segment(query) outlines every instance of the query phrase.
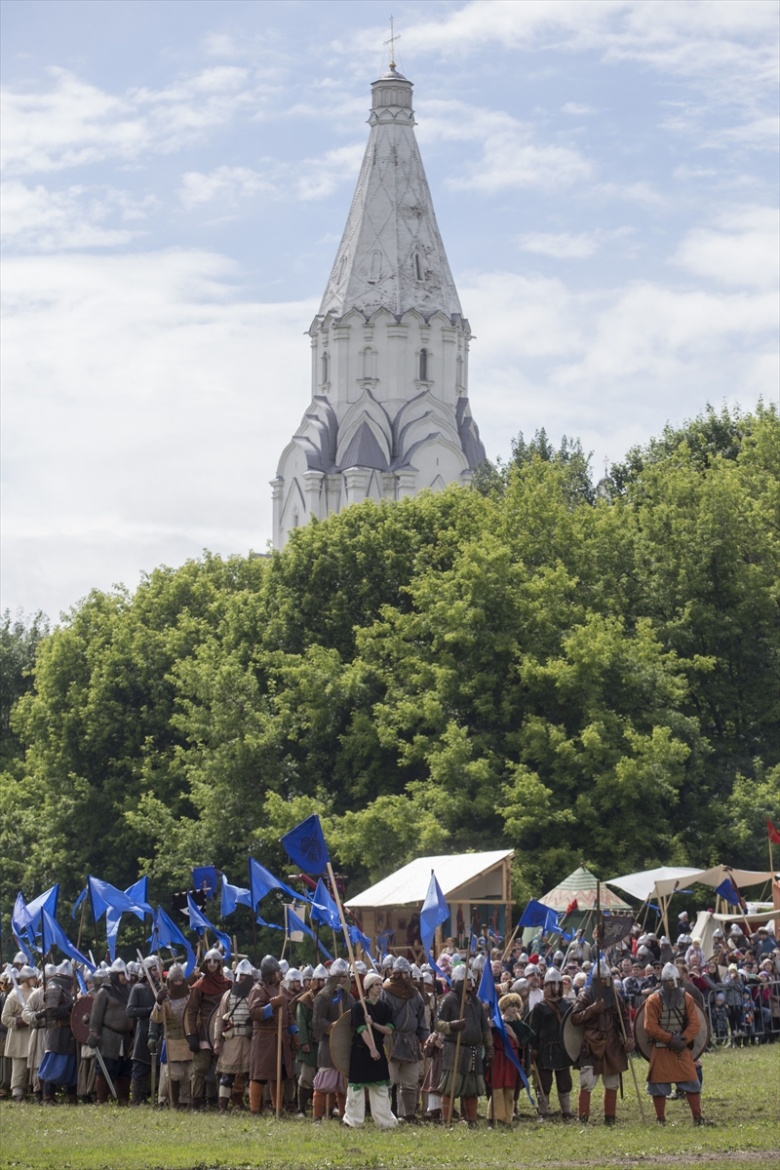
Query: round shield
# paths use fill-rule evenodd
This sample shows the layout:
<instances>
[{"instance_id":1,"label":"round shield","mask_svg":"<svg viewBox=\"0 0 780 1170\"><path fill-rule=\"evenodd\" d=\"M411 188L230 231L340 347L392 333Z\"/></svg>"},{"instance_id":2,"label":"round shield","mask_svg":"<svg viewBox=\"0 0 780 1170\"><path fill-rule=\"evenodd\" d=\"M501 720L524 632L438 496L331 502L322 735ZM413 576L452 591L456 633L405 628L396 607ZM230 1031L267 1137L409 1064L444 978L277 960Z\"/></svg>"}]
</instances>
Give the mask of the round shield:
<instances>
[{"instance_id":1,"label":"round shield","mask_svg":"<svg viewBox=\"0 0 780 1170\"><path fill-rule=\"evenodd\" d=\"M637 1049L644 1058L649 1061L654 1042L647 1033L644 1023L644 1014L646 1003L641 1004L634 1021L634 1033ZM709 1020L703 1010L694 1000L694 1004L700 1024L699 1030L692 1043L691 1052L695 1061L709 1044L710 1034Z\"/></svg>"},{"instance_id":2,"label":"round shield","mask_svg":"<svg viewBox=\"0 0 780 1170\"><path fill-rule=\"evenodd\" d=\"M207 1028L208 1041L213 1049L216 1039L216 1025L219 1018L219 1005L217 1008L213 1009L209 1017Z\"/></svg>"},{"instance_id":3,"label":"round shield","mask_svg":"<svg viewBox=\"0 0 780 1170\"><path fill-rule=\"evenodd\" d=\"M350 1056L354 1029L351 1022L351 1012L347 1011L341 1015L337 1022L333 1026L329 1036L331 1060L336 1068L348 1079L349 1073Z\"/></svg>"},{"instance_id":4,"label":"round shield","mask_svg":"<svg viewBox=\"0 0 780 1170\"><path fill-rule=\"evenodd\" d=\"M70 1026L77 1043L85 1044L89 1035L91 1014L94 1003L94 996L86 995L76 1000L71 1012L70 1019Z\"/></svg>"},{"instance_id":5,"label":"round shield","mask_svg":"<svg viewBox=\"0 0 780 1170\"><path fill-rule=\"evenodd\" d=\"M571 1018L572 1010L575 1004L571 1004L567 1010L561 1025L561 1040L566 1051L573 1062L579 1060L584 1036L585 1028L583 1024L575 1025Z\"/></svg>"}]
</instances>

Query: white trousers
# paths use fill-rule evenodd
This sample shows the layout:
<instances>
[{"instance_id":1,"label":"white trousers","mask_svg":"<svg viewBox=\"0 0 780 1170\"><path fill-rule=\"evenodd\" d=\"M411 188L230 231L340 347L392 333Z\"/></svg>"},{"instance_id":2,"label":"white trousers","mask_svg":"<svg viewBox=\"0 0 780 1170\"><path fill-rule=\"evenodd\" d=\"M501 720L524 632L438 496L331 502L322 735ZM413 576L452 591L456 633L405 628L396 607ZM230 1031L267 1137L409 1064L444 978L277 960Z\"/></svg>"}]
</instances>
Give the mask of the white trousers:
<instances>
[{"instance_id":1,"label":"white trousers","mask_svg":"<svg viewBox=\"0 0 780 1170\"><path fill-rule=\"evenodd\" d=\"M399 1121L393 1114L390 1107L390 1093L387 1085L376 1085L368 1088L372 1117L377 1128L383 1129L395 1127ZM346 1105L343 1121L351 1127L359 1127L365 1122L365 1093L363 1088L356 1088L350 1085L347 1090Z\"/></svg>"}]
</instances>

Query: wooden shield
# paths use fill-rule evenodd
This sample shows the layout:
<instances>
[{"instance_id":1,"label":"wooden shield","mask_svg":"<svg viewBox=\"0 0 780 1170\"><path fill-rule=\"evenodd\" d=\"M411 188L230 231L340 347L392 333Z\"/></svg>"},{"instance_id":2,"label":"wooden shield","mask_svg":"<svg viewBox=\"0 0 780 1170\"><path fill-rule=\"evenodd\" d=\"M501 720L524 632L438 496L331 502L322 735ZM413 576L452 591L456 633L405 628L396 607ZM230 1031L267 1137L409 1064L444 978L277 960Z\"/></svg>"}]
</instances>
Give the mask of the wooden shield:
<instances>
[{"instance_id":1,"label":"wooden shield","mask_svg":"<svg viewBox=\"0 0 780 1170\"><path fill-rule=\"evenodd\" d=\"M219 1012L218 1007L213 1009L209 1017L207 1027L207 1031L209 1043L213 1049L216 1039L216 1027L219 1017ZM230 1034L228 1030L228 1035Z\"/></svg>"},{"instance_id":2,"label":"wooden shield","mask_svg":"<svg viewBox=\"0 0 780 1170\"><path fill-rule=\"evenodd\" d=\"M337 1022L333 1025L329 1038L331 1059L334 1066L348 1079L349 1073L350 1056L354 1031L351 1021L351 1011L347 1011L341 1015Z\"/></svg>"},{"instance_id":3,"label":"wooden shield","mask_svg":"<svg viewBox=\"0 0 780 1170\"><path fill-rule=\"evenodd\" d=\"M634 1023L634 1033L637 1049L644 1058L649 1061L651 1052L654 1046L654 1042L647 1033L644 1023L644 1014L646 1002L643 1002L638 1011ZM691 1051L694 1060L698 1058L708 1045L710 1038L710 1027L708 1018L700 1006L694 1000L694 1004L699 1020L700 1026L699 1031L693 1041Z\"/></svg>"},{"instance_id":4,"label":"wooden shield","mask_svg":"<svg viewBox=\"0 0 780 1170\"><path fill-rule=\"evenodd\" d=\"M574 1006L572 1003L568 1008L561 1024L561 1040L566 1051L573 1062L577 1061L580 1056L585 1029L584 1024L576 1025L572 1022L571 1015Z\"/></svg>"},{"instance_id":5,"label":"wooden shield","mask_svg":"<svg viewBox=\"0 0 780 1170\"><path fill-rule=\"evenodd\" d=\"M79 1044L85 1044L89 1035L91 1014L94 1003L94 996L86 995L76 1000L71 1012L70 1024L74 1037Z\"/></svg>"}]
</instances>

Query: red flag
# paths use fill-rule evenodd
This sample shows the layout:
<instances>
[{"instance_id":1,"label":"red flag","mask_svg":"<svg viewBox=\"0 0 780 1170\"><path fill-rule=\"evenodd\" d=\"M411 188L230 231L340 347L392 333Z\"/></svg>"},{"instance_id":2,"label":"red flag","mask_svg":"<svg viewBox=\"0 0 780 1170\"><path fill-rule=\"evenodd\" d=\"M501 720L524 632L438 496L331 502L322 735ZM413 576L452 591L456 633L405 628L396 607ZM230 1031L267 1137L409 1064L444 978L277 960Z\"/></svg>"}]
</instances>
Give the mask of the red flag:
<instances>
[{"instance_id":1,"label":"red flag","mask_svg":"<svg viewBox=\"0 0 780 1170\"><path fill-rule=\"evenodd\" d=\"M780 844L780 832L769 818L767 818L767 829L769 841L776 844Z\"/></svg>"},{"instance_id":2,"label":"red flag","mask_svg":"<svg viewBox=\"0 0 780 1170\"><path fill-rule=\"evenodd\" d=\"M576 898L566 907L566 916L574 912L578 909L578 902Z\"/></svg>"}]
</instances>

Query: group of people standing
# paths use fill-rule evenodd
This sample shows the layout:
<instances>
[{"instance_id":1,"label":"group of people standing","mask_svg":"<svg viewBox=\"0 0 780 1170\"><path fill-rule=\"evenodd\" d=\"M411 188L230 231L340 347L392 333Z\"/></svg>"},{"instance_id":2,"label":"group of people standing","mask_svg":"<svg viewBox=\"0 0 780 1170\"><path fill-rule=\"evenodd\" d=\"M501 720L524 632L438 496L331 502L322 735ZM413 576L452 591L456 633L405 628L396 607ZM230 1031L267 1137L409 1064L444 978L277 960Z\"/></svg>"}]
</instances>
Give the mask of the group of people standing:
<instances>
[{"instance_id":1,"label":"group of people standing","mask_svg":"<svg viewBox=\"0 0 780 1170\"><path fill-rule=\"evenodd\" d=\"M483 1097L489 1125L507 1126L524 1113L525 1093L538 1120L590 1121L592 1092L602 1080L604 1123L615 1125L621 1078L631 1069L636 1080L635 1019L642 1006L647 1088L658 1123L665 1123L667 1098L685 1096L695 1124L703 1124L697 1038L706 1025L704 996L690 977L685 934L663 963L656 936L641 936L652 958L646 966L635 937L627 954L612 950L609 960L579 933L567 953L525 954L520 946L471 957L459 954L450 941L438 956L438 971L416 966L403 956L386 956L379 971L338 958L326 965L297 969L269 955L256 968L244 957L228 969L218 948L207 951L189 980L178 961L165 969L155 954L136 964L118 960L95 973L87 998L78 991L71 962L48 968L42 981L21 952L0 978L5 1043L0 1092L19 1102L29 1095L43 1104L89 1102L164 1106L310 1118L315 1124L337 1116L348 1128L363 1125L368 1107L375 1127L458 1120L477 1126ZM486 963L490 966L500 1021L478 996ZM580 1080L575 1100L573 1070ZM554 1087L559 1109L551 1109Z\"/></svg>"}]
</instances>

